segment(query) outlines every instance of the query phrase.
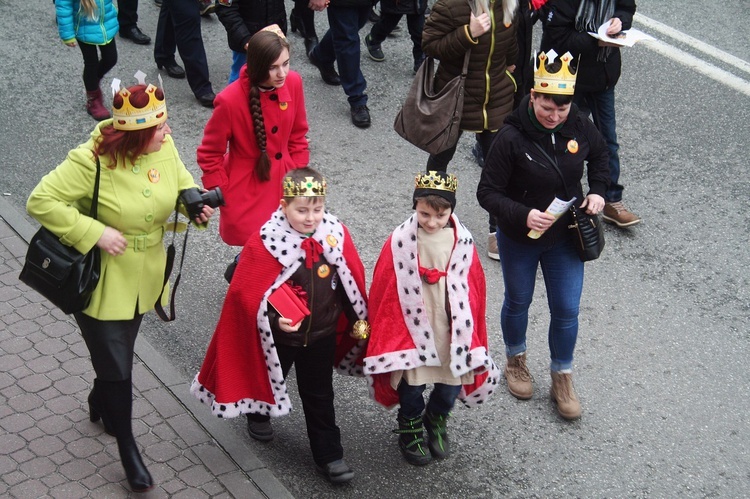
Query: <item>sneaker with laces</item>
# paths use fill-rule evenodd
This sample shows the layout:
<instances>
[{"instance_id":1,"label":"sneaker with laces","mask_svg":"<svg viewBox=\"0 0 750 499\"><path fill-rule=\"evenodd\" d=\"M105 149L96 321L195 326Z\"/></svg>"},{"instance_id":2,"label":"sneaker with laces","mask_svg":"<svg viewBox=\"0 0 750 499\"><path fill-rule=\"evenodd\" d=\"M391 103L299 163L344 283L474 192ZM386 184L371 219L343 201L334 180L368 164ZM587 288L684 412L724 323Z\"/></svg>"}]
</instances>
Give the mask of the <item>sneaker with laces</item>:
<instances>
[{"instance_id":1,"label":"sneaker with laces","mask_svg":"<svg viewBox=\"0 0 750 499\"><path fill-rule=\"evenodd\" d=\"M487 247L487 251L488 257L494 260L498 261L500 260L497 240L495 232L489 234Z\"/></svg>"},{"instance_id":2,"label":"sneaker with laces","mask_svg":"<svg viewBox=\"0 0 750 499\"><path fill-rule=\"evenodd\" d=\"M604 209L602 212L602 218L606 221L622 228L631 226L641 222L641 218L627 209L621 200L616 202L606 202Z\"/></svg>"},{"instance_id":3,"label":"sneaker with laces","mask_svg":"<svg viewBox=\"0 0 750 499\"><path fill-rule=\"evenodd\" d=\"M507 382L509 392L515 397L522 400L532 399L533 391L532 377L526 365L526 351L524 353L509 357L508 356L504 374Z\"/></svg>"},{"instance_id":4,"label":"sneaker with laces","mask_svg":"<svg viewBox=\"0 0 750 499\"><path fill-rule=\"evenodd\" d=\"M376 44L372 42L372 38L371 34L368 34L365 39L365 43L369 56L373 61L380 62L384 61L385 57L380 44Z\"/></svg>"},{"instance_id":5,"label":"sneaker with laces","mask_svg":"<svg viewBox=\"0 0 750 499\"><path fill-rule=\"evenodd\" d=\"M551 371L552 385L550 391L551 399L556 403L558 412L560 416L567 420L578 419L581 415L581 406L573 386L572 379L572 373L559 372Z\"/></svg>"},{"instance_id":6,"label":"sneaker with laces","mask_svg":"<svg viewBox=\"0 0 750 499\"><path fill-rule=\"evenodd\" d=\"M200 12L200 16L208 16L215 11L215 5L213 0L198 0Z\"/></svg>"}]
</instances>

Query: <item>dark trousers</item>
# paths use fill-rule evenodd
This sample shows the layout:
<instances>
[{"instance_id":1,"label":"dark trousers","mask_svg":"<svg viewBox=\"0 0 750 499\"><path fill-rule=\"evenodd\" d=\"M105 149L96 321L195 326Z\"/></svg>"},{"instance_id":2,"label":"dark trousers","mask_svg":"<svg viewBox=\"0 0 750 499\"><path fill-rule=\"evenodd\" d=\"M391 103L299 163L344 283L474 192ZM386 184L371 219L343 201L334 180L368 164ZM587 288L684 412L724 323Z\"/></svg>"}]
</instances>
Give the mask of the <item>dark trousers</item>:
<instances>
[{"instance_id":1,"label":"dark trousers","mask_svg":"<svg viewBox=\"0 0 750 499\"><path fill-rule=\"evenodd\" d=\"M298 389L302 403L310 445L315 463L321 467L344 456L341 443L340 430L335 421L334 396L332 382L333 364L336 342L335 334L304 347L291 347L276 343L276 348L284 377L285 379L293 364L295 366ZM267 421L269 416L248 414L249 419L257 421Z\"/></svg>"},{"instance_id":2,"label":"dark trousers","mask_svg":"<svg viewBox=\"0 0 750 499\"><path fill-rule=\"evenodd\" d=\"M118 0L117 4L118 10L118 22L121 31L125 31L133 27L137 26L138 17L137 13L138 5L138 0Z\"/></svg>"},{"instance_id":3,"label":"dark trousers","mask_svg":"<svg viewBox=\"0 0 750 499\"><path fill-rule=\"evenodd\" d=\"M421 61L424 57L421 44L423 27L425 23L425 19L424 14L406 14L407 26L413 46L412 50L415 63ZM370 32L371 42L378 45L382 43L386 38L395 28L399 23L404 14L386 13L381 11L381 20L374 24Z\"/></svg>"},{"instance_id":4,"label":"dark trousers","mask_svg":"<svg viewBox=\"0 0 750 499\"><path fill-rule=\"evenodd\" d=\"M108 382L130 380L132 371L135 341L142 321L143 315L136 314L133 319L127 320L104 321L96 319L82 313L74 314L90 354L92 363L97 379Z\"/></svg>"},{"instance_id":5,"label":"dark trousers","mask_svg":"<svg viewBox=\"0 0 750 499\"><path fill-rule=\"evenodd\" d=\"M421 416L426 409L430 414L447 416L453 408L457 397L462 387L461 385L448 385L440 383L435 383L426 407L423 395L427 385L412 386L402 380L397 389L400 403L399 414L403 419L413 419Z\"/></svg>"},{"instance_id":6,"label":"dark trousers","mask_svg":"<svg viewBox=\"0 0 750 499\"><path fill-rule=\"evenodd\" d=\"M323 64L331 64L335 61L337 65L342 87L347 95L350 106L367 105L366 81L360 67L361 44L359 35L359 31L367 22L370 6L338 7L330 6L326 9L329 22L329 29L312 52L314 59Z\"/></svg>"},{"instance_id":7,"label":"dark trousers","mask_svg":"<svg viewBox=\"0 0 750 499\"><path fill-rule=\"evenodd\" d=\"M99 89L99 85L100 81L108 71L114 67L117 61L117 51L115 38L105 45L95 45L82 42L77 42L84 60L83 79L86 91L93 91ZM98 55L101 54L101 59Z\"/></svg>"},{"instance_id":8,"label":"dark trousers","mask_svg":"<svg viewBox=\"0 0 750 499\"><path fill-rule=\"evenodd\" d=\"M201 20L199 4L196 0L163 0L158 20L154 51L154 57L157 64L167 64L175 61L175 50L179 50L180 56L184 64L187 80L195 96L199 97L213 91L209 76L206 54L201 32Z\"/></svg>"}]
</instances>

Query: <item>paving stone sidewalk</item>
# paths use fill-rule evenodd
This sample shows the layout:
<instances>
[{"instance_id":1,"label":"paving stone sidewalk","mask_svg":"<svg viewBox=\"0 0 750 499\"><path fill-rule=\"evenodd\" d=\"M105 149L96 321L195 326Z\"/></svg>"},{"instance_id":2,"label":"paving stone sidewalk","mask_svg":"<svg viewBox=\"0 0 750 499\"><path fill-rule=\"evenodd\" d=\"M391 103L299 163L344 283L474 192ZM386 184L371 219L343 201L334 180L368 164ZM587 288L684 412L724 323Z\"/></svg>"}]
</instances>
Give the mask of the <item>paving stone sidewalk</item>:
<instances>
[{"instance_id":1,"label":"paving stone sidewalk","mask_svg":"<svg viewBox=\"0 0 750 499\"><path fill-rule=\"evenodd\" d=\"M188 382L140 336L137 343L133 379L134 385L133 428L145 462L157 485L147 494L131 494L119 460L115 438L105 433L101 424L89 421L86 401L94 375L85 345L72 317L65 315L17 279L30 237L35 229L6 201L0 198L0 384L0 496L20 498L143 497L200 497L283 498L292 496L243 442L219 421L208 414L188 392Z\"/></svg>"}]
</instances>

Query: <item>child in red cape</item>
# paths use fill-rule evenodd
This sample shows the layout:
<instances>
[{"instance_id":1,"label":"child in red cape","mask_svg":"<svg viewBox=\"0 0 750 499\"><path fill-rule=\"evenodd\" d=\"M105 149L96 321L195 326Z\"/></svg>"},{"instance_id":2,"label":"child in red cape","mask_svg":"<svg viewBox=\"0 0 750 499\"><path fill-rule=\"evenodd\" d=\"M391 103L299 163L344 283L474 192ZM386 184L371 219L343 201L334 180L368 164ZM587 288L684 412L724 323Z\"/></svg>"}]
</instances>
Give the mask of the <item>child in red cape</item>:
<instances>
[{"instance_id":1,"label":"child in red cape","mask_svg":"<svg viewBox=\"0 0 750 499\"><path fill-rule=\"evenodd\" d=\"M457 183L455 175L431 171L416 177L413 199L416 212L395 230L384 244L375 268L369 303L372 332L364 361L365 373L369 379L372 399L389 409L399 405L398 418L399 448L408 462L415 465L427 464L433 457L446 458L450 452L446 424L457 397L469 408L483 403L498 384L499 372L489 355L485 322L486 294L485 278L472 236L453 213ZM435 384L426 407L423 395L427 383ZM424 440L425 426L428 438L427 447Z\"/></svg>"},{"instance_id":2,"label":"child in red cape","mask_svg":"<svg viewBox=\"0 0 750 499\"><path fill-rule=\"evenodd\" d=\"M191 392L219 417L235 417L246 413L250 437L267 442L274 436L269 417L287 414L291 408L285 378L294 363L313 457L317 470L335 484L352 480L354 473L344 461L339 427L335 423L332 365L341 374L362 375L361 355L366 341L353 338L349 333L354 323L367 317L364 268L346 227L335 217L325 211L326 180L310 167L290 171L284 179L283 198L277 211L246 243L231 281L219 320L200 371L193 381ZM286 282L312 313L294 326L290 319L280 316L268 302L268 296Z\"/></svg>"}]
</instances>

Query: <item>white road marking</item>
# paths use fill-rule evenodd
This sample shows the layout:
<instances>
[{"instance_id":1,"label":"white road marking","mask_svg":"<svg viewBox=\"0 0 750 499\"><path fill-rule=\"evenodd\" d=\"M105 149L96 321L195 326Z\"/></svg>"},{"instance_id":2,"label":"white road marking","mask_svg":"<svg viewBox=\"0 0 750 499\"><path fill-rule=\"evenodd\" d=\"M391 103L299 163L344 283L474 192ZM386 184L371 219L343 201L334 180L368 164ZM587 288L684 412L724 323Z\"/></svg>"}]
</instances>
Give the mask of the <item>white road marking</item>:
<instances>
[{"instance_id":1,"label":"white road marking","mask_svg":"<svg viewBox=\"0 0 750 499\"><path fill-rule=\"evenodd\" d=\"M641 42L643 46L651 49L729 87L746 95L750 96L750 82L671 45L663 41L658 40ZM733 67L750 74L750 64L741 59L731 55L657 21L640 14L636 14L633 20L653 30L685 44L709 56L719 60Z\"/></svg>"}]
</instances>

